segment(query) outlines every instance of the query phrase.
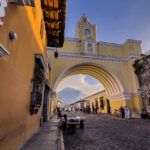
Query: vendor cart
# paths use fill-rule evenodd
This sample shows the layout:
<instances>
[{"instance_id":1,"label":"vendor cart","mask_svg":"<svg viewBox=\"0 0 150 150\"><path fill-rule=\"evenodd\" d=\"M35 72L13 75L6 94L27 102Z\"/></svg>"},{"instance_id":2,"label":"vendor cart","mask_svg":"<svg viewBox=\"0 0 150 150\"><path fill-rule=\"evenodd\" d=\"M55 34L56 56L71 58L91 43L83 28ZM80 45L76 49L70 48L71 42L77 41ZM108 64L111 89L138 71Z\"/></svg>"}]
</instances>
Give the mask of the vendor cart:
<instances>
[{"instance_id":1,"label":"vendor cart","mask_svg":"<svg viewBox=\"0 0 150 150\"><path fill-rule=\"evenodd\" d=\"M67 117L66 121L67 119L67 122L64 121L66 120L62 121L62 126L65 125L68 131L68 133L72 133L72 134L76 132L77 127L79 127L81 129L85 128L84 127L84 123L85 117L82 117L79 116L75 117Z\"/></svg>"},{"instance_id":2,"label":"vendor cart","mask_svg":"<svg viewBox=\"0 0 150 150\"><path fill-rule=\"evenodd\" d=\"M71 133L75 133L76 132L76 128L79 127L81 129L85 128L84 127L84 123L85 117L82 117L78 116L76 117L68 117L67 120L68 132Z\"/></svg>"}]
</instances>

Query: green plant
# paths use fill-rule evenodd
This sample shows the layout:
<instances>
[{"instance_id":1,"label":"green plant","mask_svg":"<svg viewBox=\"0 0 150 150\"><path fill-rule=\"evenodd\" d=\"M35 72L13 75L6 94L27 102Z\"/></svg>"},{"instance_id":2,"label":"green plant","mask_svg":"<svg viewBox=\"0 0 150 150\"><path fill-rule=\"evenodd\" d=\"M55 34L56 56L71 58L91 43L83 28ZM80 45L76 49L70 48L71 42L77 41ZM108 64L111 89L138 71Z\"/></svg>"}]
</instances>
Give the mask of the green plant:
<instances>
[{"instance_id":1,"label":"green plant","mask_svg":"<svg viewBox=\"0 0 150 150\"><path fill-rule=\"evenodd\" d=\"M138 60L135 60L134 65L133 63L134 71L136 74L140 74L142 70L143 66L143 65L139 63L140 61L140 59L136 59Z\"/></svg>"}]
</instances>

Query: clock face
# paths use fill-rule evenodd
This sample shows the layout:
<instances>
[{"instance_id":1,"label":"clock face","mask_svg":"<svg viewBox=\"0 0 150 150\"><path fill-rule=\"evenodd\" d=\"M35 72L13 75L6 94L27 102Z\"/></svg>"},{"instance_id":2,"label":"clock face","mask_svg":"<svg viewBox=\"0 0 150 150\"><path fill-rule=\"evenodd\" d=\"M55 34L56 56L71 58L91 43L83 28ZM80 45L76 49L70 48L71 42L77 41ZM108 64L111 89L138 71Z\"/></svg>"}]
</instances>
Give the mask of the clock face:
<instances>
[{"instance_id":1,"label":"clock face","mask_svg":"<svg viewBox=\"0 0 150 150\"><path fill-rule=\"evenodd\" d=\"M91 34L91 30L87 29L84 29L84 34L89 35Z\"/></svg>"}]
</instances>

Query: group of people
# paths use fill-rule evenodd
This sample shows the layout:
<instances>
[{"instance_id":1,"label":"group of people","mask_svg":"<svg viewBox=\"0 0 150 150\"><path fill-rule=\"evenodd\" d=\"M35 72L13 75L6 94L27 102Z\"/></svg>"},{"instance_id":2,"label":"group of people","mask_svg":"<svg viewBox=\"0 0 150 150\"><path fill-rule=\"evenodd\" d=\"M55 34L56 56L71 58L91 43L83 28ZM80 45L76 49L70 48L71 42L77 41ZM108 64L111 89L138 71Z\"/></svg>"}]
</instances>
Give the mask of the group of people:
<instances>
[{"instance_id":1,"label":"group of people","mask_svg":"<svg viewBox=\"0 0 150 150\"><path fill-rule=\"evenodd\" d=\"M86 109L84 106L83 112L86 113L90 113L91 112L90 107L86 107Z\"/></svg>"},{"instance_id":2,"label":"group of people","mask_svg":"<svg viewBox=\"0 0 150 150\"><path fill-rule=\"evenodd\" d=\"M123 118L128 118L129 120L130 116L130 111L128 107L129 106L123 106L125 107L121 106L119 109L119 114L117 109L116 111L115 109L115 115L116 115ZM143 108L141 112L141 118L145 119L149 117L148 116L146 108ZM85 113L91 113L91 111L90 107L86 107L86 108L79 110L82 111ZM60 119L62 116L60 108L57 108L57 114ZM99 108L95 107L92 107L92 112L98 113L97 112ZM107 113L111 113L109 109L108 108ZM76 109L76 113L78 110L79 109Z\"/></svg>"},{"instance_id":3,"label":"group of people","mask_svg":"<svg viewBox=\"0 0 150 150\"><path fill-rule=\"evenodd\" d=\"M128 106L123 107L122 105L119 110L119 112L122 118L128 118L129 120L130 116L130 111L128 107Z\"/></svg>"},{"instance_id":4,"label":"group of people","mask_svg":"<svg viewBox=\"0 0 150 150\"><path fill-rule=\"evenodd\" d=\"M84 114L85 113L91 113L91 110L89 106L83 109ZM97 113L99 108L97 107L92 107L92 111L93 113Z\"/></svg>"}]
</instances>

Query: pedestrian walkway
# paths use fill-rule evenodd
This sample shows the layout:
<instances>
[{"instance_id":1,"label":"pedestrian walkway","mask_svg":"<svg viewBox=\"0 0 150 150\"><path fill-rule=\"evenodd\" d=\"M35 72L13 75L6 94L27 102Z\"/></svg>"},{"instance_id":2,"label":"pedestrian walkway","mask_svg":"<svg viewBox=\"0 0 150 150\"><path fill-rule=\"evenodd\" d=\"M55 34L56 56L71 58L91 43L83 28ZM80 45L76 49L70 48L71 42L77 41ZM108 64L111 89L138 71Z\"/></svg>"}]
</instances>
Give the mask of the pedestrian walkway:
<instances>
[{"instance_id":1,"label":"pedestrian walkway","mask_svg":"<svg viewBox=\"0 0 150 150\"><path fill-rule=\"evenodd\" d=\"M18 149L19 150L59 150L60 148L60 135L58 125L59 119L57 119L57 115L55 115L54 117L47 122L43 124L43 126L28 140L23 146Z\"/></svg>"}]
</instances>

